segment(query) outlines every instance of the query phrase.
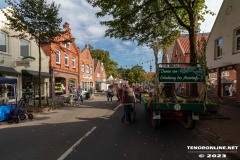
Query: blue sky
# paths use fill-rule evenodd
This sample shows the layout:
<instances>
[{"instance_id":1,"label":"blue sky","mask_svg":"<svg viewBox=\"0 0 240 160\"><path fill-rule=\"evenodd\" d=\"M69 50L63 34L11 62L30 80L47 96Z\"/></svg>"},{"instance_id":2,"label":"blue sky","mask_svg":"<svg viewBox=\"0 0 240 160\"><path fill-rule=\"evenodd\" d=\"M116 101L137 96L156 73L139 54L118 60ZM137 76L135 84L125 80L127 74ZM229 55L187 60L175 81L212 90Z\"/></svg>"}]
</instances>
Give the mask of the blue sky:
<instances>
[{"instance_id":1,"label":"blue sky","mask_svg":"<svg viewBox=\"0 0 240 160\"><path fill-rule=\"evenodd\" d=\"M63 18L63 23L68 22L72 31L73 36L75 37L75 41L77 45L80 49L84 48L85 44L90 44L96 49L108 50L110 53L110 58L115 61L124 68L131 68L132 65L142 65L145 71L149 71L149 65L151 64L148 62L154 59L153 52L149 47L143 46L137 46L136 42L127 41L123 41L119 39L111 39L107 37L104 37L106 26L99 25L100 19L96 18L95 13L99 10L96 8L94 8L90 5L84 0L54 0L56 3L61 5L60 10L60 14L59 16ZM201 26L201 31L207 33L205 32L210 32L218 12L222 4L223 0L206 0L206 4L210 10L216 13L215 17L209 15L205 16L205 20ZM4 0L0 0L0 9L6 6ZM47 0L49 3L53 0ZM155 62L151 62L152 64Z\"/></svg>"}]
</instances>

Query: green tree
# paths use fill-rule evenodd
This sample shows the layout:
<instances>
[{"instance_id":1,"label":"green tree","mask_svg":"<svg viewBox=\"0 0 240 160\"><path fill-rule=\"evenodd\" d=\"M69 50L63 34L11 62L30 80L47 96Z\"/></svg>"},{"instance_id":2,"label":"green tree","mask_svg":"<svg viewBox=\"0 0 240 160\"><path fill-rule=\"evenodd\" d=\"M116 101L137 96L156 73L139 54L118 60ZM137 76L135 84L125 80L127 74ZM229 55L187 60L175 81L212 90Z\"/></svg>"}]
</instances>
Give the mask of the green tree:
<instances>
[{"instance_id":1,"label":"green tree","mask_svg":"<svg viewBox=\"0 0 240 160\"><path fill-rule=\"evenodd\" d=\"M18 2L14 0L4 0L9 6L6 10L2 10L8 21L5 23L10 29L21 33L14 37L25 38L30 35L30 39L34 39L38 45L39 51L39 79L38 83L39 87L38 90L39 97L41 97L41 50L40 48L41 44L51 41L55 37L62 33L60 26L62 19L57 16L59 11L60 5L56 5L54 1L50 4L47 4L46 0L21 0ZM41 98L39 98L39 107L41 107Z\"/></svg>"},{"instance_id":2,"label":"green tree","mask_svg":"<svg viewBox=\"0 0 240 160\"><path fill-rule=\"evenodd\" d=\"M107 77L109 77L111 74L113 77L117 77L117 73L116 68L117 70L118 63L110 59L110 53L107 51L102 50L98 49L94 50L93 48L92 50L90 50L91 55L93 59L96 59L103 63L104 65Z\"/></svg>"},{"instance_id":3,"label":"green tree","mask_svg":"<svg viewBox=\"0 0 240 160\"><path fill-rule=\"evenodd\" d=\"M190 48L190 62L195 66L197 62L196 53L196 37L197 29L199 28L198 24L198 20L203 20L203 14L212 12L206 10L206 6L204 4L205 0L157 0L153 1L149 0L136 1L128 0L123 1L113 0L88 0L94 7L98 7L102 10L95 14L99 17L107 16L111 15L113 20L102 21L101 23L109 27L109 28L106 32L106 36L117 38L120 38L124 40L136 40L139 45L146 44L152 47L154 52L156 69L156 83L159 76L158 69L158 59L157 54L160 48L166 49L172 43L176 36L182 29L186 30L189 34ZM197 85L192 85L191 89L192 95L196 95Z\"/></svg>"},{"instance_id":4,"label":"green tree","mask_svg":"<svg viewBox=\"0 0 240 160\"><path fill-rule=\"evenodd\" d=\"M144 76L145 72L142 66L141 66L135 65L137 66L134 66L130 69L119 68L117 71L118 73L118 77L123 79L129 81L130 84L138 82L139 83L143 82L144 80Z\"/></svg>"},{"instance_id":5,"label":"green tree","mask_svg":"<svg viewBox=\"0 0 240 160\"><path fill-rule=\"evenodd\" d=\"M148 1L150 0L136 1L129 0L123 1L101 0L88 0L94 7L98 7L102 9L101 11L97 13L97 17L101 17L110 15L114 18L111 20L103 21L100 23L109 27L106 32L106 36L117 38L120 38L124 40L128 40L137 41L138 45L146 45L153 49L155 59L156 73L155 79L156 83L155 95L158 95L159 89L158 90L159 78L158 53L160 48L165 48L171 44L172 44L176 37L179 33L180 28L175 21L172 21L173 13L168 10L167 9L163 15L162 12L162 6L168 7L164 1Z\"/></svg>"}]
</instances>

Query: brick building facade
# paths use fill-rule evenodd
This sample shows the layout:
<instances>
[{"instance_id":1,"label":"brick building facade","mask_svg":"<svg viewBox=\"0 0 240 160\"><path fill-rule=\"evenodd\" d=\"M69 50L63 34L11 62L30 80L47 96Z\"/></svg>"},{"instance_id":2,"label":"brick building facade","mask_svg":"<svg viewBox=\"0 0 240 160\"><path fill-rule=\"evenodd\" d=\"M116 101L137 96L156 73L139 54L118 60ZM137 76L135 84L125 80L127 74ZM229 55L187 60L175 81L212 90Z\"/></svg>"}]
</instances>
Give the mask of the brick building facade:
<instances>
[{"instance_id":1,"label":"brick building facade","mask_svg":"<svg viewBox=\"0 0 240 160\"><path fill-rule=\"evenodd\" d=\"M94 78L95 88L97 91L101 91L106 90L106 83L105 85L106 78L106 74L105 69L103 63L102 63L98 60L94 60Z\"/></svg>"},{"instance_id":2,"label":"brick building facade","mask_svg":"<svg viewBox=\"0 0 240 160\"><path fill-rule=\"evenodd\" d=\"M50 81L50 90L51 96L54 96L58 94L62 94L65 92L69 92L70 88L71 87L75 88L78 86L79 82L79 64L80 50L76 45L74 41L74 39L71 33L71 30L68 23L67 22L63 25L63 29L65 30L64 34L60 35L53 40L60 43L52 43L46 44L41 46L44 51L46 55L50 57L50 61L49 63L50 69L50 73L52 77Z\"/></svg>"},{"instance_id":3,"label":"brick building facade","mask_svg":"<svg viewBox=\"0 0 240 160\"><path fill-rule=\"evenodd\" d=\"M169 67L191 67L189 66L191 65L186 63L190 63L190 44L188 35L182 35L181 37L177 38L174 44L171 49L172 53L170 53L170 63L177 63ZM185 95L189 96L190 94L190 83L178 83L177 82L176 87L181 86L182 88L182 93ZM197 43L204 39L206 40L208 38L208 34L199 34L197 37ZM203 85L199 83L198 86L198 92L200 93L202 86ZM187 64L184 64L185 63Z\"/></svg>"},{"instance_id":4,"label":"brick building facade","mask_svg":"<svg viewBox=\"0 0 240 160\"><path fill-rule=\"evenodd\" d=\"M88 45L85 45L85 47L81 52L79 62L80 69L79 74L80 84L84 91L89 91L91 86L92 87L95 88L94 83L94 61L92 57L91 58L90 50Z\"/></svg>"}]
</instances>

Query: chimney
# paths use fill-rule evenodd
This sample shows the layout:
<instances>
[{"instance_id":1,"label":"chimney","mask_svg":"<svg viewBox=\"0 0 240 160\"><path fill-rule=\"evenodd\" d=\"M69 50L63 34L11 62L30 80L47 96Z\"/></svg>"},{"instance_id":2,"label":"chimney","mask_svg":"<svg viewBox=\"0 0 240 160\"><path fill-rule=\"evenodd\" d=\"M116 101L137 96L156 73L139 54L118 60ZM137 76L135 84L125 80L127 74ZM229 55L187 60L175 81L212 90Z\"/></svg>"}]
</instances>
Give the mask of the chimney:
<instances>
[{"instance_id":1,"label":"chimney","mask_svg":"<svg viewBox=\"0 0 240 160\"><path fill-rule=\"evenodd\" d=\"M69 28L69 23L65 22L63 26L64 29L68 30Z\"/></svg>"}]
</instances>

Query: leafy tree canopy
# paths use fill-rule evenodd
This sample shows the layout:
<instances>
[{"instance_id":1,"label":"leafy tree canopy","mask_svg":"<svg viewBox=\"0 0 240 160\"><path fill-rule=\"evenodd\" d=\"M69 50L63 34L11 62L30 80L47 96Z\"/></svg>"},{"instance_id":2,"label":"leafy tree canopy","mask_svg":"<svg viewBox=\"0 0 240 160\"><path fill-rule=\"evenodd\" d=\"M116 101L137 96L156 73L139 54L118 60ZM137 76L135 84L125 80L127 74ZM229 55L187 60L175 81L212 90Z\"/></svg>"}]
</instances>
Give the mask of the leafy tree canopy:
<instances>
[{"instance_id":1,"label":"leafy tree canopy","mask_svg":"<svg viewBox=\"0 0 240 160\"><path fill-rule=\"evenodd\" d=\"M46 0L22 0L18 2L14 0L5 0L5 1L9 6L6 10L2 10L8 21L4 23L9 27L9 29L13 30L17 32L22 32L18 35L15 35L15 37L25 38L26 36L30 36L31 38L36 40L37 44L40 44L47 41L47 42L57 36L63 32L60 28L60 25L62 21L62 18L59 18L58 15L60 5L56 5L55 2L50 3L52 4L47 4Z\"/></svg>"},{"instance_id":2,"label":"leafy tree canopy","mask_svg":"<svg viewBox=\"0 0 240 160\"><path fill-rule=\"evenodd\" d=\"M93 59L96 59L103 63L104 65L107 77L109 77L111 74L113 77L117 77L117 74L116 69L118 65L118 63L110 59L110 55L109 51L106 51L98 49L94 50L92 46L92 50L90 50L91 55Z\"/></svg>"},{"instance_id":3,"label":"leafy tree canopy","mask_svg":"<svg viewBox=\"0 0 240 160\"><path fill-rule=\"evenodd\" d=\"M108 26L109 28L106 32L106 36L123 39L130 40L136 40L139 45L144 44L149 44L153 49L155 58L156 74L156 83L158 80L158 56L157 56L159 48L166 49L174 40L176 36L181 30L185 29L189 33L190 49L190 62L196 65L197 61L196 53L197 53L196 49L197 45L196 40L196 35L198 28L198 21L203 19L203 14L211 12L206 10L207 8L204 4L205 0L145 0L134 0L136 1L128 0L88 0L94 7L98 7L102 10L95 14L99 17L112 16L112 19L100 22L104 25ZM197 93L197 85L193 84L191 88L191 92L193 95Z\"/></svg>"},{"instance_id":4,"label":"leafy tree canopy","mask_svg":"<svg viewBox=\"0 0 240 160\"><path fill-rule=\"evenodd\" d=\"M143 82L145 80L144 76L145 72L142 66L141 66L135 65L137 66L134 66L130 69L119 68L117 71L118 71L118 77L123 79L129 81L130 84L138 82L139 83Z\"/></svg>"}]
</instances>

